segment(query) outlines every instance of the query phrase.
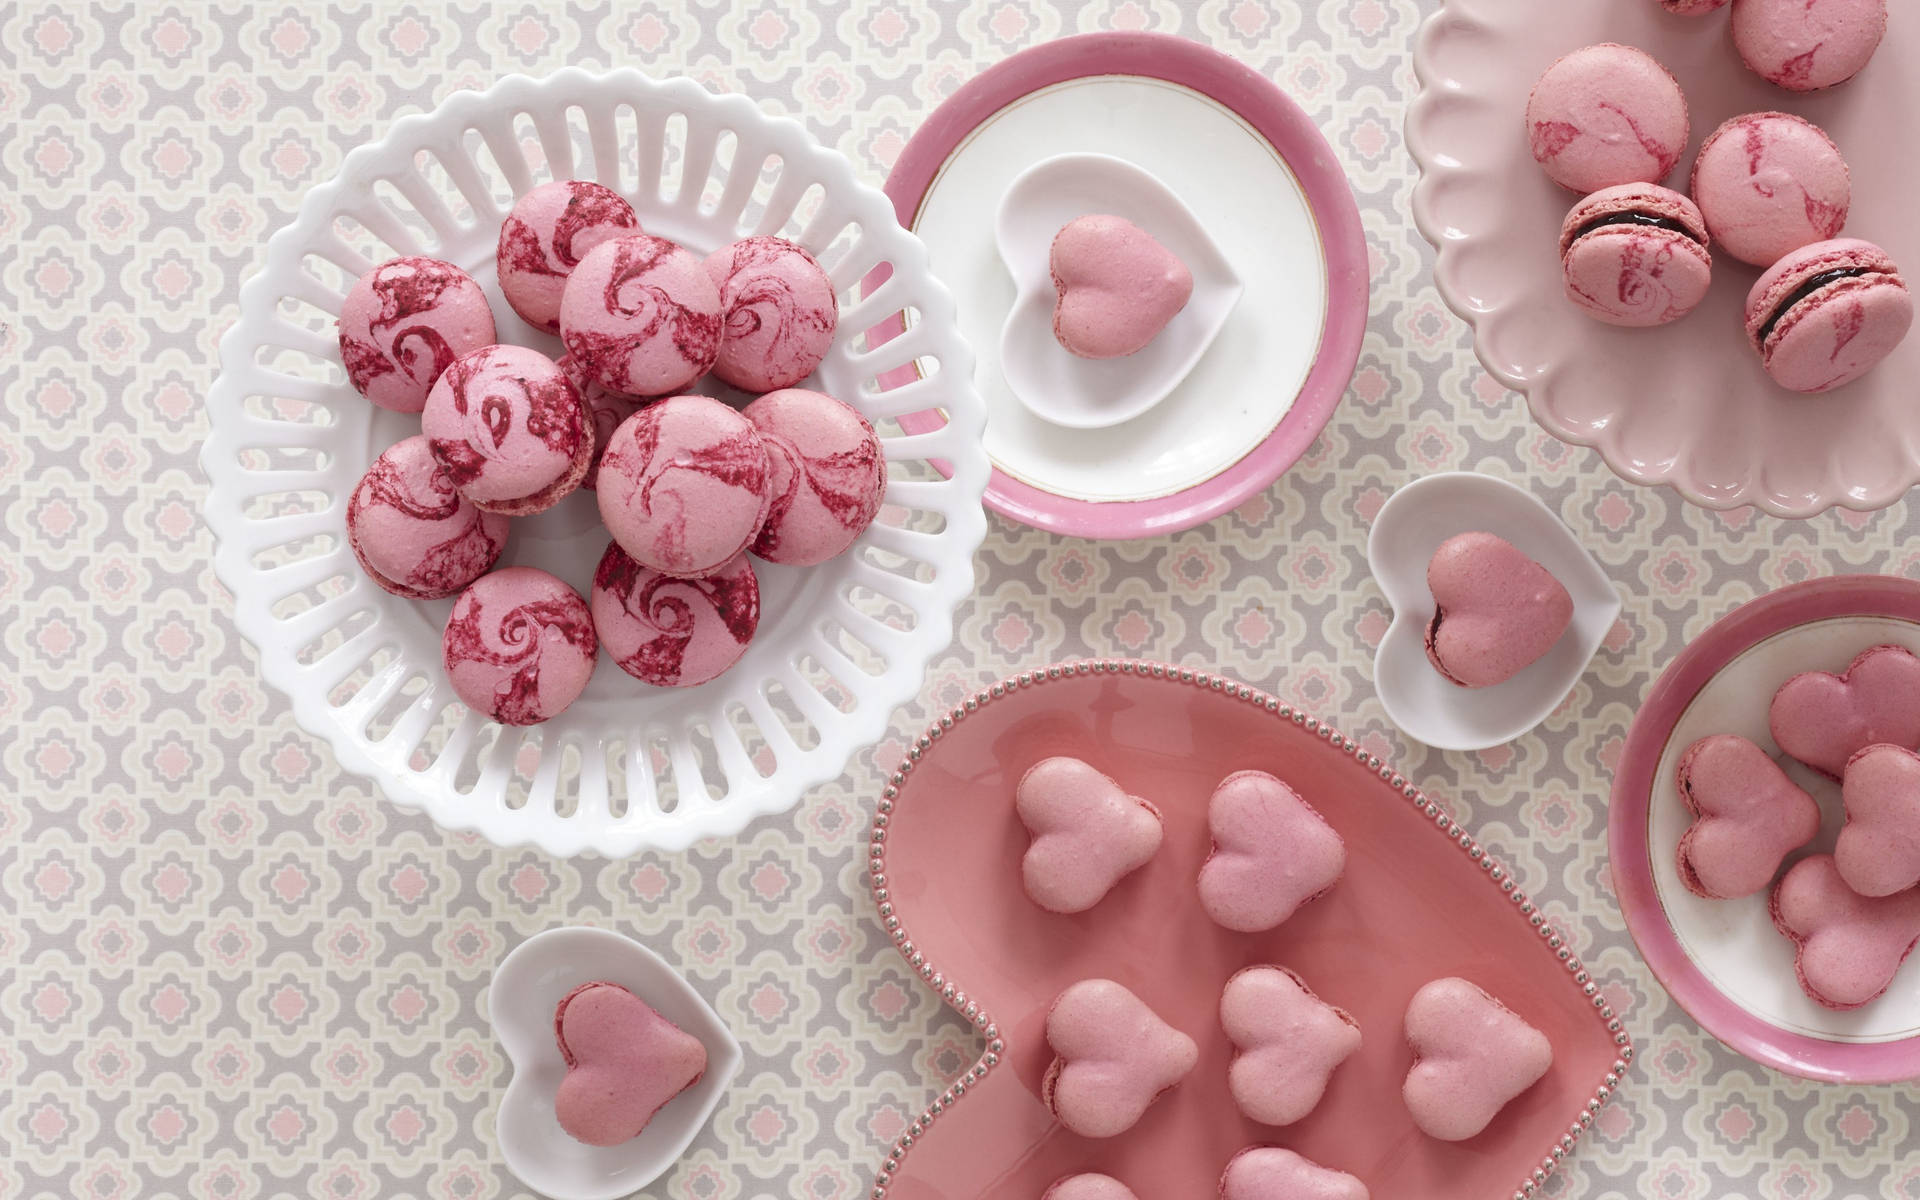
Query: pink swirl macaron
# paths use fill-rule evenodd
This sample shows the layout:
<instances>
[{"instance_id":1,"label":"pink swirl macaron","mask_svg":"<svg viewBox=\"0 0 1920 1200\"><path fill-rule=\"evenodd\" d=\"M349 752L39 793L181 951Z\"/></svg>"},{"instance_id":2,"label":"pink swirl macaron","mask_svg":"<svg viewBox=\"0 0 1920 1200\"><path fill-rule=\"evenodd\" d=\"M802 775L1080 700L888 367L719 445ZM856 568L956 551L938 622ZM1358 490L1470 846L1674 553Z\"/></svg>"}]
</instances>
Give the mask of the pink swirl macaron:
<instances>
[{"instance_id":1,"label":"pink swirl macaron","mask_svg":"<svg viewBox=\"0 0 1920 1200\"><path fill-rule=\"evenodd\" d=\"M640 565L677 577L700 577L723 569L753 542L769 512L772 466L766 443L750 421L728 405L704 396L689 395L666 398L638 412L615 429L602 460L597 495L601 518L617 543Z\"/></svg>"},{"instance_id":2,"label":"pink swirl macaron","mask_svg":"<svg viewBox=\"0 0 1920 1200\"><path fill-rule=\"evenodd\" d=\"M530 325L549 333L558 333L560 305L566 281L583 256L598 245L613 238L640 232L640 224L630 204L615 192L596 182L566 179L539 185L517 199L502 225L497 243L497 270L502 293L513 310Z\"/></svg>"},{"instance_id":3,"label":"pink swirl macaron","mask_svg":"<svg viewBox=\"0 0 1920 1200\"><path fill-rule=\"evenodd\" d=\"M601 384L621 394L658 397L680 391L704 375L714 363L720 347L721 309L719 292L699 258L669 240L639 233L604 242L586 254L567 281L558 317L564 345Z\"/></svg>"},{"instance_id":4,"label":"pink swirl macaron","mask_svg":"<svg viewBox=\"0 0 1920 1200\"><path fill-rule=\"evenodd\" d=\"M1794 92L1816 91L1848 81L1864 69L1882 42L1888 23L1888 0L1735 0L1731 22L1735 47L1749 68L1775 85Z\"/></svg>"},{"instance_id":5,"label":"pink swirl macaron","mask_svg":"<svg viewBox=\"0 0 1920 1200\"><path fill-rule=\"evenodd\" d=\"M1649 327L1671 323L1687 315L1706 297L1711 281L1710 237L1703 215L1688 197L1655 184L1627 184L1597 192L1576 204L1563 223L1560 246L1566 294L1579 308L1599 321L1625 327Z\"/></svg>"},{"instance_id":6,"label":"pink swirl macaron","mask_svg":"<svg viewBox=\"0 0 1920 1200\"><path fill-rule=\"evenodd\" d=\"M1613 42L1578 49L1551 64L1533 87L1526 108L1526 130L1532 156L1558 184L1583 194L1627 183L1663 181L1672 171L1689 140L1690 124L1687 103L1677 82L1664 66L1643 51Z\"/></svg>"},{"instance_id":7,"label":"pink swirl macaron","mask_svg":"<svg viewBox=\"0 0 1920 1200\"><path fill-rule=\"evenodd\" d=\"M750 549L766 561L799 566L816 565L843 553L876 517L886 492L886 465L880 441L870 423L854 408L820 392L789 388L763 396L749 405L742 414L761 435L770 455L770 509Z\"/></svg>"},{"instance_id":8,"label":"pink swirl macaron","mask_svg":"<svg viewBox=\"0 0 1920 1200\"><path fill-rule=\"evenodd\" d=\"M591 490L596 488L601 460L614 430L626 419L645 405L646 401L640 398L622 395L603 386L570 355L563 355L556 363L574 386L587 411L593 434L593 448L587 470L581 481L581 487Z\"/></svg>"},{"instance_id":9,"label":"pink swirl macaron","mask_svg":"<svg viewBox=\"0 0 1920 1200\"><path fill-rule=\"evenodd\" d=\"M704 266L720 294L722 318L719 351L711 369L722 382L749 392L764 393L795 386L816 370L831 346L838 320L837 298L827 273L805 248L779 237L757 236L737 241L705 258Z\"/></svg>"},{"instance_id":10,"label":"pink swirl macaron","mask_svg":"<svg viewBox=\"0 0 1920 1200\"><path fill-rule=\"evenodd\" d=\"M1745 313L1747 334L1769 376L1782 386L1800 393L1823 393L1859 379L1893 352L1908 333L1914 318L1913 299L1897 266L1881 247L1856 239L1837 239L1808 246L1784 257L1758 279L1748 296Z\"/></svg>"},{"instance_id":11,"label":"pink swirl macaron","mask_svg":"<svg viewBox=\"0 0 1920 1200\"><path fill-rule=\"evenodd\" d=\"M589 604L600 643L621 669L644 682L661 687L689 687L708 682L731 668L746 653L759 621L759 589L756 575L746 556L738 557L712 575L697 579L675 578L637 564L616 542L608 545L594 576Z\"/></svg>"},{"instance_id":12,"label":"pink swirl macaron","mask_svg":"<svg viewBox=\"0 0 1920 1200\"><path fill-rule=\"evenodd\" d=\"M456 490L446 471L435 461L426 436L417 434L391 446L371 466L353 492L346 511L347 540L359 564L374 581L388 592L415 599L435 599L456 594L494 565L507 541L508 517L480 510Z\"/></svg>"},{"instance_id":13,"label":"pink swirl macaron","mask_svg":"<svg viewBox=\"0 0 1920 1200\"><path fill-rule=\"evenodd\" d=\"M590 464L594 443L586 409L563 370L539 352L519 346L495 345L464 356L447 369L430 394L421 422L434 456L463 495L485 510L513 515L527 515L548 509L579 485Z\"/></svg>"},{"instance_id":14,"label":"pink swirl macaron","mask_svg":"<svg viewBox=\"0 0 1920 1200\"><path fill-rule=\"evenodd\" d=\"M394 258L377 266L358 279L344 297L338 319L338 338L344 366L352 386L377 406L399 412L420 413L438 376L458 357L496 341L495 320L482 288L465 271L450 263L424 256Z\"/></svg>"},{"instance_id":15,"label":"pink swirl macaron","mask_svg":"<svg viewBox=\"0 0 1920 1200\"><path fill-rule=\"evenodd\" d=\"M1792 114L1768 112L1739 115L1725 122L1703 142L1692 169L1690 189L1716 244L1729 255L1755 266L1768 267L1796 248L1837 236L1844 225L1851 205L1851 172L1839 149L1820 127Z\"/></svg>"},{"instance_id":16,"label":"pink swirl macaron","mask_svg":"<svg viewBox=\"0 0 1920 1200\"><path fill-rule=\"evenodd\" d=\"M455 693L473 710L508 725L531 725L553 718L573 703L583 691L593 671L598 646L588 605L571 587L549 573L528 567L511 567L485 575L466 589L455 603L443 633L443 661Z\"/></svg>"}]
</instances>

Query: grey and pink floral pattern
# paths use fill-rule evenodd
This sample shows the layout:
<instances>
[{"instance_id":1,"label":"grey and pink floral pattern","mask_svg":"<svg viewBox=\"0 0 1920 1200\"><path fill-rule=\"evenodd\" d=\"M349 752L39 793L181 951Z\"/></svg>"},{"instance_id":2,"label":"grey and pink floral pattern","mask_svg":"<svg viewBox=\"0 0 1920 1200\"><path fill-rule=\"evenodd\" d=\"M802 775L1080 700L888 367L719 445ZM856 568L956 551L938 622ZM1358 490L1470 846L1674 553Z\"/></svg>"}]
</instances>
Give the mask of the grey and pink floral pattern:
<instances>
[{"instance_id":1,"label":"grey and pink floral pattern","mask_svg":"<svg viewBox=\"0 0 1920 1200\"><path fill-rule=\"evenodd\" d=\"M1688 639L1753 595L1808 577L1860 571L1920 577L1920 515L1912 503L1797 522L1702 510L1610 476L1596 454L1554 441L1485 373L1431 285L1432 252L1406 220L1415 172L1401 136L1413 37L1438 0L978 0L719 5L399 1L123 6L25 0L0 9L0 397L0 882L0 1196L207 1200L517 1200L528 1195L499 1158L492 1117L509 1072L483 1014L490 969L521 939L560 923L603 925L637 937L678 966L745 1044L744 1071L688 1154L644 1194L654 1200L864 1200L883 1148L978 1056L975 1037L910 971L879 928L861 875L872 800L927 719L1007 674L1087 653L1137 655L1229 672L1337 722L1475 829L1571 941L1642 1050L1633 1075L1545 1191L1552 1200L1920 1198L1919 1107L1911 1088L1814 1086L1760 1070L1713 1041L1674 1005L1635 954L1615 908L1604 845L1606 792L1626 729L1654 676ZM561 860L446 833L341 771L260 678L212 572L198 455L217 344L274 228L387 123L510 72L627 66L737 92L799 120L877 186L933 106L982 68L1036 42L1088 29L1175 31L1238 56L1289 92L1325 131L1363 207L1373 281L1369 330L1353 384L1329 428L1284 480L1203 529L1134 544L1088 543L994 522L948 651L884 739L791 812L681 854ZM1396 486L1447 469L1475 469L1525 483L1591 548L1627 599L1622 617L1568 703L1530 736L1479 754L1429 752L1392 727L1373 692L1370 660L1389 613L1363 557L1373 513Z\"/></svg>"}]
</instances>

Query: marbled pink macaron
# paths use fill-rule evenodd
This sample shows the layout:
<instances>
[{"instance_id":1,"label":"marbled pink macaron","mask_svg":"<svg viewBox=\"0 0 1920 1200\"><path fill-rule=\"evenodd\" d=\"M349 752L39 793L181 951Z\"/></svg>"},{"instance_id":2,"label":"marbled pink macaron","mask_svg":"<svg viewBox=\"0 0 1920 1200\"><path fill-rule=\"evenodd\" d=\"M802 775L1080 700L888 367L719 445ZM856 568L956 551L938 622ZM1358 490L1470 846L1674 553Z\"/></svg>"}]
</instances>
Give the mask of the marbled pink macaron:
<instances>
[{"instance_id":1,"label":"marbled pink macaron","mask_svg":"<svg viewBox=\"0 0 1920 1200\"><path fill-rule=\"evenodd\" d=\"M1795 944L1795 973L1804 993L1822 1006L1842 1011L1860 1008L1884 993L1920 939L1920 889L1911 889L1883 897L1863 897L1845 883L1832 855L1818 854L1805 857L1788 869L1775 886L1770 899L1770 913L1776 929Z\"/></svg>"},{"instance_id":2,"label":"marbled pink macaron","mask_svg":"<svg viewBox=\"0 0 1920 1200\"><path fill-rule=\"evenodd\" d=\"M1708 229L1699 210L1688 197L1655 184L1624 184L1592 194L1576 204L1563 223L1560 245L1566 296L1582 310L1601 322L1626 327L1649 327L1671 323L1689 314L1706 296L1712 279Z\"/></svg>"},{"instance_id":3,"label":"marbled pink macaron","mask_svg":"<svg viewBox=\"0 0 1920 1200\"><path fill-rule=\"evenodd\" d=\"M575 388L587 410L593 437L593 448L588 467L579 486L591 490L596 489L600 463L614 430L623 422L647 403L644 399L628 396L612 391L601 384L571 355L564 355L556 362Z\"/></svg>"},{"instance_id":4,"label":"marbled pink macaron","mask_svg":"<svg viewBox=\"0 0 1920 1200\"><path fill-rule=\"evenodd\" d=\"M1731 26L1736 48L1748 67L1771 83L1791 91L1806 92L1831 87L1851 79L1867 65L1883 39L1888 23L1888 0L1735 0Z\"/></svg>"},{"instance_id":5,"label":"marbled pink macaron","mask_svg":"<svg viewBox=\"0 0 1920 1200\"><path fill-rule=\"evenodd\" d=\"M770 506L764 525L752 545L752 552L767 561L797 566L818 565L844 552L875 519L886 492L887 470L881 442L870 423L854 408L823 393L800 389L786 389L763 396L744 408L743 415L763 437L771 459Z\"/></svg>"},{"instance_id":6,"label":"marbled pink macaron","mask_svg":"<svg viewBox=\"0 0 1920 1200\"><path fill-rule=\"evenodd\" d=\"M1504 539L1486 531L1473 531L1450 538L1438 548L1428 564L1427 579L1436 607L1426 635L1427 656L1436 669L1452 683L1469 688L1489 687L1504 682L1545 656L1559 641L1571 623L1575 611L1569 592L1547 569Z\"/></svg>"},{"instance_id":7,"label":"marbled pink macaron","mask_svg":"<svg viewBox=\"0 0 1920 1200\"><path fill-rule=\"evenodd\" d=\"M1899 268L1880 247L1857 239L1839 239L1813 244L1788 254L1758 279L1748 296L1745 313L1747 333L1768 375L1784 388L1801 393L1823 393L1855 381L1886 359L1906 337L1914 320L1914 302Z\"/></svg>"},{"instance_id":8,"label":"marbled pink macaron","mask_svg":"<svg viewBox=\"0 0 1920 1200\"><path fill-rule=\"evenodd\" d=\"M464 355L450 366L431 391L421 422L434 456L463 495L485 510L525 516L548 509L579 485L591 461L594 447L592 428L579 396L559 366L539 352L519 346L495 345Z\"/></svg>"},{"instance_id":9,"label":"marbled pink macaron","mask_svg":"<svg viewBox=\"0 0 1920 1200\"><path fill-rule=\"evenodd\" d=\"M1725 6L1730 0L1660 0L1661 5L1669 12L1686 16L1697 16L1713 12Z\"/></svg>"},{"instance_id":10,"label":"marbled pink macaron","mask_svg":"<svg viewBox=\"0 0 1920 1200\"><path fill-rule=\"evenodd\" d=\"M529 324L548 333L558 333L560 304L567 279L584 255L602 242L641 231L632 206L614 191L596 182L566 179L539 185L517 199L502 225L497 244L497 270L502 293L513 310Z\"/></svg>"},{"instance_id":11,"label":"marbled pink macaron","mask_svg":"<svg viewBox=\"0 0 1920 1200\"><path fill-rule=\"evenodd\" d=\"M1075 218L1059 230L1049 248L1049 267L1056 294L1052 331L1060 345L1074 355L1092 360L1124 357L1145 348L1189 302L1194 287L1190 267L1147 231L1125 218L1108 214L1092 214Z\"/></svg>"},{"instance_id":12,"label":"marbled pink macaron","mask_svg":"<svg viewBox=\"0 0 1920 1200\"><path fill-rule=\"evenodd\" d=\"M344 296L338 320L338 334L343 362L351 384L377 406L415 414L423 409L430 390L442 372L458 357L496 341L495 321L483 290L467 273L451 263L415 255L386 261L360 277Z\"/></svg>"},{"instance_id":13,"label":"marbled pink macaron","mask_svg":"<svg viewBox=\"0 0 1920 1200\"><path fill-rule=\"evenodd\" d=\"M371 466L353 492L346 513L347 536L353 553L365 572L385 590L408 598L431 599L454 595L494 566L505 544L510 523L506 516L481 510L456 490L451 479L434 458L425 435L411 436L389 448Z\"/></svg>"},{"instance_id":14,"label":"marbled pink macaron","mask_svg":"<svg viewBox=\"0 0 1920 1200\"><path fill-rule=\"evenodd\" d=\"M549 573L530 567L509 567L483 576L463 592L455 603L443 633L443 660L455 693L472 709L507 725L531 725L553 718L575 701L587 685L594 668L597 644L589 606L571 587Z\"/></svg>"},{"instance_id":15,"label":"marbled pink macaron","mask_svg":"<svg viewBox=\"0 0 1920 1200\"><path fill-rule=\"evenodd\" d=\"M1662 181L1670 174L1689 140L1690 122L1686 100L1672 74L1644 51L1613 43L1601 43L1572 52L1549 66L1536 83L1528 100L1525 120L1531 154L1558 184L1584 194L1627 183Z\"/></svg>"},{"instance_id":16,"label":"marbled pink macaron","mask_svg":"<svg viewBox=\"0 0 1920 1200\"><path fill-rule=\"evenodd\" d=\"M838 321L837 299L830 278L810 253L795 243L778 237L758 236L737 241L709 255L703 264L719 292L722 316L719 351L711 370L723 382L749 392L764 393L795 386L815 370L831 346Z\"/></svg>"},{"instance_id":17,"label":"marbled pink macaron","mask_svg":"<svg viewBox=\"0 0 1920 1200\"><path fill-rule=\"evenodd\" d=\"M1240 1151L1229 1161L1218 1184L1218 1200L1370 1200L1370 1191L1362 1181L1353 1175L1320 1165L1292 1150L1274 1146L1250 1146Z\"/></svg>"},{"instance_id":18,"label":"marbled pink macaron","mask_svg":"<svg viewBox=\"0 0 1920 1200\"><path fill-rule=\"evenodd\" d=\"M713 365L720 346L720 296L700 259L667 239L641 234L614 238L595 247L582 258L567 281L560 308L560 332L566 349L607 388L629 396L659 396L678 392L700 378Z\"/></svg>"},{"instance_id":19,"label":"marbled pink macaron","mask_svg":"<svg viewBox=\"0 0 1920 1200\"><path fill-rule=\"evenodd\" d=\"M1838 148L1821 128L1791 113L1750 113L1729 119L1704 141L1692 168L1691 192L1719 249L1754 266L1768 267L1796 248L1835 237L1845 224L1851 201L1851 173Z\"/></svg>"},{"instance_id":20,"label":"marbled pink macaron","mask_svg":"<svg viewBox=\"0 0 1920 1200\"><path fill-rule=\"evenodd\" d=\"M662 687L691 687L710 681L731 668L745 652L757 628L760 610L758 580L749 561L742 555L711 575L694 580L669 576L636 563L617 543L610 543L594 573L590 605L599 642L622 670L647 683Z\"/></svg>"},{"instance_id":21,"label":"marbled pink macaron","mask_svg":"<svg viewBox=\"0 0 1920 1200\"><path fill-rule=\"evenodd\" d=\"M1538 1082L1551 1067L1554 1052L1546 1036L1488 992L1465 979L1451 976L1425 984L1410 1001L1405 1018L1405 1034L1415 1059L1403 1085L1403 1099L1416 1125L1429 1136L1444 1141L1462 1141L1480 1134L1511 1101Z\"/></svg>"},{"instance_id":22,"label":"marbled pink macaron","mask_svg":"<svg viewBox=\"0 0 1920 1200\"><path fill-rule=\"evenodd\" d=\"M645 408L616 428L603 457L597 497L602 519L615 540L639 564L676 577L698 577L724 568L753 542L769 512L772 466L766 444L754 426L739 412L712 398L690 395L667 398Z\"/></svg>"},{"instance_id":23,"label":"marbled pink macaron","mask_svg":"<svg viewBox=\"0 0 1920 1200\"><path fill-rule=\"evenodd\" d=\"M1015 789L1015 812L1032 838L1022 861L1022 881L1028 897L1045 910L1065 914L1084 912L1098 904L1119 881L1147 863L1159 849L1164 832L1160 811L1146 799L1130 794L1109 776L1080 759L1054 755L1033 765L1021 777Z\"/></svg>"}]
</instances>

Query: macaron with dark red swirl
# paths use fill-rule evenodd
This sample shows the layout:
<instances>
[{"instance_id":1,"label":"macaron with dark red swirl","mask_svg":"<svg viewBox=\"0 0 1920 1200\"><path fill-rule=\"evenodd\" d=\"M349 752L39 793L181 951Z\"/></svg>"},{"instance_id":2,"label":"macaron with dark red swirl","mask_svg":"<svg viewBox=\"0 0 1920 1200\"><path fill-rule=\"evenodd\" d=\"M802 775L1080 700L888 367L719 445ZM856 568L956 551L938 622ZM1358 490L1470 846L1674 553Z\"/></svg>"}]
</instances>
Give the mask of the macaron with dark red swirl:
<instances>
[{"instance_id":1,"label":"macaron with dark red swirl","mask_svg":"<svg viewBox=\"0 0 1920 1200\"><path fill-rule=\"evenodd\" d=\"M757 629L760 612L758 579L748 559L740 555L712 575L697 579L676 578L640 565L615 542L609 545L596 569L589 602L600 643L623 671L647 683L662 687L691 687L716 679L741 659Z\"/></svg>"},{"instance_id":2,"label":"macaron with dark red swirl","mask_svg":"<svg viewBox=\"0 0 1920 1200\"><path fill-rule=\"evenodd\" d=\"M694 382L712 367L720 348L721 308L719 292L699 258L667 239L641 234L615 238L591 249L574 269L563 293L559 316L561 336L567 351L604 386L622 394L647 397L675 394Z\"/></svg>"},{"instance_id":3,"label":"macaron with dark red swirl","mask_svg":"<svg viewBox=\"0 0 1920 1200\"><path fill-rule=\"evenodd\" d=\"M390 447L370 467L352 493L346 512L347 539L357 561L375 583L392 594L418 599L431 599L454 595L490 569L498 559L508 536L509 518L481 510L458 492L444 468L434 460L426 436L417 434Z\"/></svg>"},{"instance_id":4,"label":"macaron with dark red swirl","mask_svg":"<svg viewBox=\"0 0 1920 1200\"><path fill-rule=\"evenodd\" d=\"M497 270L502 293L513 310L529 324L548 333L559 333L559 312L565 284L582 257L603 242L640 232L640 223L631 205L611 188L586 180L561 180L539 185L517 199L502 225L497 244Z\"/></svg>"},{"instance_id":5,"label":"macaron with dark red swirl","mask_svg":"<svg viewBox=\"0 0 1920 1200\"><path fill-rule=\"evenodd\" d=\"M764 393L795 386L816 369L832 345L838 318L837 299L829 276L812 255L796 243L774 236L757 236L739 240L707 256L704 265L720 294L722 320L719 352L711 370L721 381L749 392Z\"/></svg>"},{"instance_id":6,"label":"macaron with dark red swirl","mask_svg":"<svg viewBox=\"0 0 1920 1200\"><path fill-rule=\"evenodd\" d=\"M1636 183L1604 189L1576 203L1563 222L1560 243L1566 296L1586 314L1608 324L1626 327L1649 327L1667 324L1686 316L1706 297L1711 281L1710 237L1701 211L1684 195L1655 184Z\"/></svg>"},{"instance_id":7,"label":"macaron with dark red swirl","mask_svg":"<svg viewBox=\"0 0 1920 1200\"><path fill-rule=\"evenodd\" d=\"M580 696L592 676L598 645L589 607L576 591L550 573L529 567L511 567L485 575L465 590L455 603L443 633L443 661L455 693L472 709L504 724L520 726L540 723L560 714Z\"/></svg>"},{"instance_id":8,"label":"macaron with dark red swirl","mask_svg":"<svg viewBox=\"0 0 1920 1200\"><path fill-rule=\"evenodd\" d=\"M419 255L386 260L359 278L344 296L338 319L338 338L344 367L351 385L377 406L399 412L420 413L433 384L457 357L497 341L494 317L483 290L468 273L451 263Z\"/></svg>"},{"instance_id":9,"label":"macaron with dark red swirl","mask_svg":"<svg viewBox=\"0 0 1920 1200\"><path fill-rule=\"evenodd\" d=\"M588 413L572 383L555 362L536 351L520 346L494 345L456 359L434 386L421 419L433 454L463 495L484 510L518 516L545 511L578 486L591 463L594 441Z\"/></svg>"},{"instance_id":10,"label":"macaron with dark red swirl","mask_svg":"<svg viewBox=\"0 0 1920 1200\"><path fill-rule=\"evenodd\" d=\"M1785 388L1800 393L1824 393L1857 380L1890 355L1906 337L1914 320L1914 304L1907 284L1894 260L1879 246L1858 239L1843 238L1816 243L1788 254L1758 278L1748 297L1745 312L1747 334L1770 378Z\"/></svg>"},{"instance_id":11,"label":"macaron with dark red swirl","mask_svg":"<svg viewBox=\"0 0 1920 1200\"><path fill-rule=\"evenodd\" d=\"M760 434L770 454L769 512L750 549L766 561L797 566L817 565L845 552L876 517L886 493L887 469L881 442L870 423L854 408L824 393L802 389L786 389L763 396L746 407L742 414Z\"/></svg>"},{"instance_id":12,"label":"macaron with dark red swirl","mask_svg":"<svg viewBox=\"0 0 1920 1200\"><path fill-rule=\"evenodd\" d=\"M766 444L752 423L728 405L705 396L685 395L659 400L623 422L614 432L602 459L596 496L603 522L616 542L640 565L677 577L702 577L719 571L751 545L768 514L772 466Z\"/></svg>"}]
</instances>

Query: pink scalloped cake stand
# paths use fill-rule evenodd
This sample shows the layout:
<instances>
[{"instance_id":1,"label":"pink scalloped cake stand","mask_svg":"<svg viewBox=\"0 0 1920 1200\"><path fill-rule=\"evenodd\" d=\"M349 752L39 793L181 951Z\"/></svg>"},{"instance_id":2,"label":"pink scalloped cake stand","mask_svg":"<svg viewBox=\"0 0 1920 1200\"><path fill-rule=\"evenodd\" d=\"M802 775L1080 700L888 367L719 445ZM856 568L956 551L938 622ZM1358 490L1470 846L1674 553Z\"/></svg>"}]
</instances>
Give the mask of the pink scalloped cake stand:
<instances>
[{"instance_id":1,"label":"pink scalloped cake stand","mask_svg":"<svg viewBox=\"0 0 1920 1200\"><path fill-rule=\"evenodd\" d=\"M1920 373L1920 335L1910 336L1891 359L1860 381L1821 397L1801 397L1770 382L1744 336L1743 300L1760 272L1714 250L1712 291L1699 309L1675 324L1652 330L1621 330L1587 319L1565 298L1557 250L1560 225L1577 197L1552 183L1531 159L1522 121L1526 99L1538 75L1559 56L1587 44L1613 40L1643 48L1675 73L1691 105L1692 141L1667 185L1685 190L1698 144L1730 116L1769 109L1796 113L1827 129L1850 160L1854 200L1845 233L1878 242L1911 271L1920 269L1920 224L1911 219L1913 68L1920 55L1920 8L1894 3L1887 37L1872 63L1853 81L1817 94L1797 95L1772 86L1745 68L1730 41L1725 12L1694 18L1671 15L1652 0L1447 0L1417 37L1414 65L1423 88L1408 112L1407 141L1423 172L1412 203L1416 223L1438 252L1434 279L1447 306L1472 325L1478 358L1504 385L1525 394L1536 421L1560 439L1597 449L1614 472L1637 483L1671 485L1692 502L1721 510L1751 504L1777 516L1806 517L1836 505L1866 511L1890 505L1920 481L1920 405L1914 404L1912 380Z\"/></svg>"},{"instance_id":2,"label":"pink scalloped cake stand","mask_svg":"<svg viewBox=\"0 0 1920 1200\"><path fill-rule=\"evenodd\" d=\"M979 1031L983 1055L889 1150L876 1185L893 1200L1037 1199L1053 1180L1078 1170L1112 1173L1142 1197L1211 1197L1227 1159L1247 1145L1278 1144L1360 1177L1376 1196L1444 1200L1536 1194L1549 1171L1574 1147L1633 1059L1631 1042L1586 969L1499 864L1392 768L1324 725L1248 687L1214 676L1143 663L1102 661L1051 667L995 686L948 715L917 741L880 801L869 853L881 919L912 967ZM1194 880L1209 849L1206 802L1224 775L1251 767L1287 779L1344 835L1350 861L1339 885L1274 932L1243 936L1215 927L1199 907ZM1050 1056L1042 1031L1051 1000L1071 982L1100 975L1120 981L1201 1046L1198 1067L1123 1137L1086 1140L1058 1127L1038 1097ZM1471 1141L1443 1144L1416 1131L1399 1096L1411 1058L1400 1028L1407 1000L1423 982L1457 973L1489 989L1547 1034L1555 1051L1552 1070ZM1166 834L1159 853L1086 914L1048 914L1026 898L1019 877L1027 835L1011 808L1016 779L1036 760L1060 754L1082 757L1162 809ZM1225 1086L1230 1050L1218 1022L1219 992L1235 970L1261 963L1285 964L1360 1022L1365 1044L1337 1073L1315 1113L1282 1130L1241 1118Z\"/></svg>"}]
</instances>

